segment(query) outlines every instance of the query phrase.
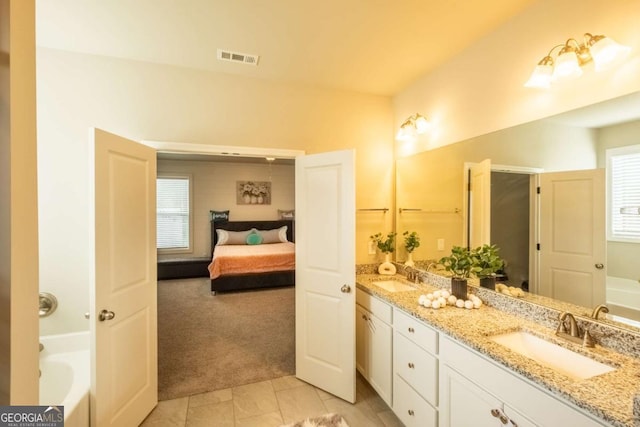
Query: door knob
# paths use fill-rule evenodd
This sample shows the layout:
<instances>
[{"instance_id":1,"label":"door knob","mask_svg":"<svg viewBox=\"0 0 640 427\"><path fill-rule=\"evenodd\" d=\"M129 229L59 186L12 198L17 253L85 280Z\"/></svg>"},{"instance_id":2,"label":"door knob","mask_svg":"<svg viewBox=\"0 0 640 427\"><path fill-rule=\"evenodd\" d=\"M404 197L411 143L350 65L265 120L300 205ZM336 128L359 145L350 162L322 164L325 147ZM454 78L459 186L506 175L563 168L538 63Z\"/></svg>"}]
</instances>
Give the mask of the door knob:
<instances>
[{"instance_id":1,"label":"door knob","mask_svg":"<svg viewBox=\"0 0 640 427\"><path fill-rule=\"evenodd\" d=\"M604 264L600 263L596 263L595 266L598 269L602 269L604 268Z\"/></svg>"},{"instance_id":2,"label":"door knob","mask_svg":"<svg viewBox=\"0 0 640 427\"><path fill-rule=\"evenodd\" d=\"M100 321L111 320L115 317L115 313L111 311L106 310L102 310L99 314L99 319Z\"/></svg>"},{"instance_id":3,"label":"door knob","mask_svg":"<svg viewBox=\"0 0 640 427\"><path fill-rule=\"evenodd\" d=\"M340 290L341 290L342 293L349 293L351 291L351 287L350 286L345 284L345 285L342 286Z\"/></svg>"}]
</instances>

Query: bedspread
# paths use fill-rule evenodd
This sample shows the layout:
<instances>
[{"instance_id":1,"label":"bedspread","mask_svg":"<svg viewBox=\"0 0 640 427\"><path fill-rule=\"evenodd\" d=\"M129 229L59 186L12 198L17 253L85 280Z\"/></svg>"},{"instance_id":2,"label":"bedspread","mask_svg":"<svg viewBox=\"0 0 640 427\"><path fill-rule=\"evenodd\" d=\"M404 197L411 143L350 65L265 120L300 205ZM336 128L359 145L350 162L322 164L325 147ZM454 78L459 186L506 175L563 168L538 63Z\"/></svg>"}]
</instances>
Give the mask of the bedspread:
<instances>
[{"instance_id":1,"label":"bedspread","mask_svg":"<svg viewBox=\"0 0 640 427\"><path fill-rule=\"evenodd\" d=\"M270 272L295 270L295 246L292 242L256 245L230 245L216 246L213 255L212 263L208 266L211 280L226 274L227 275Z\"/></svg>"}]
</instances>

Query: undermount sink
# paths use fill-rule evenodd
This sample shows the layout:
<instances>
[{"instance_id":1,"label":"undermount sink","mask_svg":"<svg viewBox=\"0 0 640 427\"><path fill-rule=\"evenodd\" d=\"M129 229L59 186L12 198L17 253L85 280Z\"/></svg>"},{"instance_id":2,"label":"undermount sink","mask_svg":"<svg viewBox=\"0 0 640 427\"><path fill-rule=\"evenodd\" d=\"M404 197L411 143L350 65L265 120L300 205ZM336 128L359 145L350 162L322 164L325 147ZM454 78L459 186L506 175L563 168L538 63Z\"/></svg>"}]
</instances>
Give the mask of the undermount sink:
<instances>
[{"instance_id":1,"label":"undermount sink","mask_svg":"<svg viewBox=\"0 0 640 427\"><path fill-rule=\"evenodd\" d=\"M490 337L491 340L541 364L567 376L573 379L578 380L586 379L615 370L615 368L602 363L558 345L532 334L524 331L518 331L494 336Z\"/></svg>"},{"instance_id":2,"label":"undermount sink","mask_svg":"<svg viewBox=\"0 0 640 427\"><path fill-rule=\"evenodd\" d=\"M384 281L375 281L371 283L374 285L380 287L390 292L396 292L416 290L416 288L407 284L394 280L386 280Z\"/></svg>"}]
</instances>

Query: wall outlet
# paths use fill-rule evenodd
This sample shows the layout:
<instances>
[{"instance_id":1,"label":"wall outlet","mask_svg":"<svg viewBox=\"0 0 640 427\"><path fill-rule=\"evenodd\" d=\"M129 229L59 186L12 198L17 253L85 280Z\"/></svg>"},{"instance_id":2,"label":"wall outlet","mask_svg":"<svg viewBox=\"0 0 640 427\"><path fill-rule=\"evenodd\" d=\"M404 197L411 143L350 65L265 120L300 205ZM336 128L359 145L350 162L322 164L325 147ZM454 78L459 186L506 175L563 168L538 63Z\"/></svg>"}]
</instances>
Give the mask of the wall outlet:
<instances>
[{"instance_id":1,"label":"wall outlet","mask_svg":"<svg viewBox=\"0 0 640 427\"><path fill-rule=\"evenodd\" d=\"M438 240L437 238L437 250L440 251L444 251L445 244L445 240L443 238L439 238Z\"/></svg>"},{"instance_id":2,"label":"wall outlet","mask_svg":"<svg viewBox=\"0 0 640 427\"><path fill-rule=\"evenodd\" d=\"M371 255L375 255L376 253L376 247L375 242L371 241L369 241L368 244L368 254Z\"/></svg>"}]
</instances>

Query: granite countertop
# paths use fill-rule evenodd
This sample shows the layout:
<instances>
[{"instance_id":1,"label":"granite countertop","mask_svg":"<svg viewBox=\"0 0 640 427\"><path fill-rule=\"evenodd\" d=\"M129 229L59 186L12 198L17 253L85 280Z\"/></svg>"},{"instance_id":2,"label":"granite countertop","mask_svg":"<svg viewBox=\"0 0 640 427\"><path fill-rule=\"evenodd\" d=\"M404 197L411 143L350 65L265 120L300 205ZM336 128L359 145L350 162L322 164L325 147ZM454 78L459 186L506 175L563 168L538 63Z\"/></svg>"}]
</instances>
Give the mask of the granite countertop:
<instances>
[{"instance_id":1,"label":"granite countertop","mask_svg":"<svg viewBox=\"0 0 640 427\"><path fill-rule=\"evenodd\" d=\"M423 283L415 284L417 290L398 292L389 292L382 288L372 284L372 282L391 279L409 283L403 275L383 276L376 274L358 274L356 280L358 288L379 297L383 300L425 322L441 332L476 350L502 365L527 378L541 387L558 396L562 397L612 425L629 427L640 426L640 421L634 425L634 398L640 391L640 360L630 356L596 344L596 348L586 348L556 336L554 330L529 320L484 304L478 309L462 309L449 306L439 309L424 308L418 304L419 296L442 288ZM616 368L614 371L583 380L575 380L555 371L490 340L490 336L518 330L524 330L579 353Z\"/></svg>"}]
</instances>

